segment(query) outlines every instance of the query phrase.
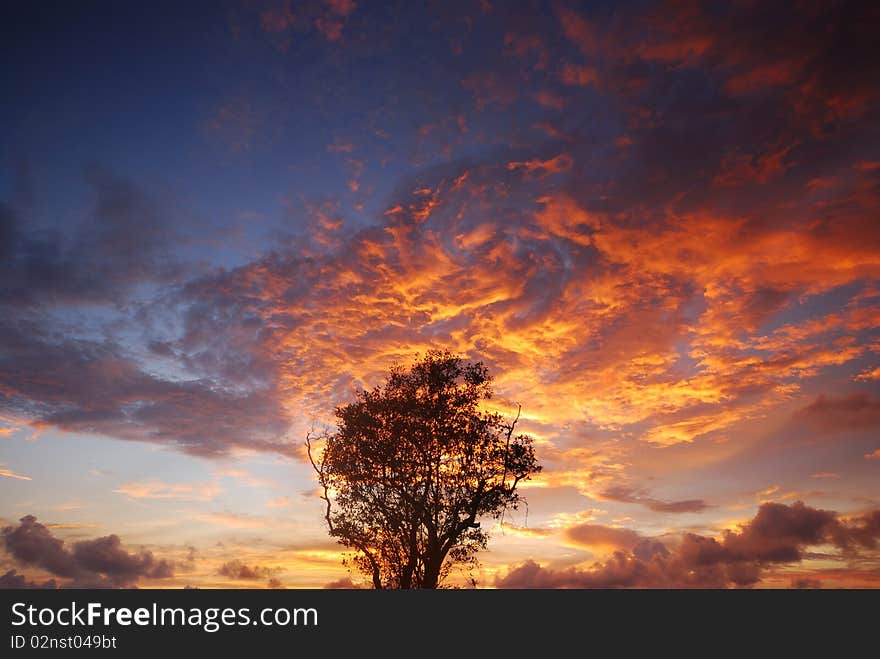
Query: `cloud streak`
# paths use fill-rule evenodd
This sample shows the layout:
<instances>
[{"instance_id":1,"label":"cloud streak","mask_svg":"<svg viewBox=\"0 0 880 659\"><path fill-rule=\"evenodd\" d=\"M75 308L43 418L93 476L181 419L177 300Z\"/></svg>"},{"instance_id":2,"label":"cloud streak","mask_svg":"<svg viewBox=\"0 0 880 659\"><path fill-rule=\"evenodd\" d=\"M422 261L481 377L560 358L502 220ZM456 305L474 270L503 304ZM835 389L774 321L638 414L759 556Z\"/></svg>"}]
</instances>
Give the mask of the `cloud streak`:
<instances>
[{"instance_id":1,"label":"cloud streak","mask_svg":"<svg viewBox=\"0 0 880 659\"><path fill-rule=\"evenodd\" d=\"M603 491L599 496L601 500L640 504L655 512L676 513L696 513L705 511L710 506L701 499L673 501L663 501L623 486L615 485Z\"/></svg>"},{"instance_id":2,"label":"cloud streak","mask_svg":"<svg viewBox=\"0 0 880 659\"><path fill-rule=\"evenodd\" d=\"M10 469L0 466L0 476L12 479L27 481L33 480L30 477L17 473Z\"/></svg>"}]
</instances>

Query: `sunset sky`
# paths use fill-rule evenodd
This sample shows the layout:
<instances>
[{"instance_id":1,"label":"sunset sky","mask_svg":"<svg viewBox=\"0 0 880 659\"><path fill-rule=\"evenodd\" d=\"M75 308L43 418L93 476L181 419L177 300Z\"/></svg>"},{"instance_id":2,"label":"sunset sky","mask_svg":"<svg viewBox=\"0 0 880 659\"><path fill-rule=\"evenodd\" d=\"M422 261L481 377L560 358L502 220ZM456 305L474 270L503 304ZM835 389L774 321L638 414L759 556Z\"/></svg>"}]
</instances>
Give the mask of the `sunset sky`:
<instances>
[{"instance_id":1,"label":"sunset sky","mask_svg":"<svg viewBox=\"0 0 880 659\"><path fill-rule=\"evenodd\" d=\"M332 408L433 347L485 362L496 379L493 409L512 415L522 405L521 429L533 435L544 472L522 487L529 506L484 524L493 534L474 576L480 587L880 587L880 91L876 2L413 2L232 0L209 3L27 3L2 9L4 99L0 109L0 453L0 585L96 585L154 587L320 587L364 582L340 564L341 549L327 534L313 474L302 453L306 431L333 423Z\"/></svg>"}]
</instances>

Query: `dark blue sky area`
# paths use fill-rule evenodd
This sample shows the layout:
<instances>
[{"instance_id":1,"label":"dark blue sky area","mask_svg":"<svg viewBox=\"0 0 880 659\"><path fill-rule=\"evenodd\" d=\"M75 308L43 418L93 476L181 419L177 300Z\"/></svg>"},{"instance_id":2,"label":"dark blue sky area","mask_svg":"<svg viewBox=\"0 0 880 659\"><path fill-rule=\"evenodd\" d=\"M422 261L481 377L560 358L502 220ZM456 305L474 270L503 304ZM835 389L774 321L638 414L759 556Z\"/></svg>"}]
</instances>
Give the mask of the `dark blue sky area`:
<instances>
[{"instance_id":1,"label":"dark blue sky area","mask_svg":"<svg viewBox=\"0 0 880 659\"><path fill-rule=\"evenodd\" d=\"M497 151L538 153L548 136L536 128L548 110L528 94L546 86L548 75L530 68L547 54L526 47L517 58L509 35L544 27L560 38L556 16L546 6L519 13L486 13L475 4L448 5L388 4L352 9L346 16L321 3L250 5L200 3L132 5L125 3L62 3L6 17L5 25L17 25L6 48L6 77L16 97L0 111L5 130L3 173L6 188L30 189L34 225L68 226L87 211L90 199L83 172L93 166L154 190L159 197L178 197L192 226L246 226L251 240L267 238L254 228L296 230L310 208L330 202L346 222L356 226L376 221L399 182L427 166ZM575 114L559 122L576 126L597 117ZM341 32L321 31L322 21L338 22Z\"/></svg>"}]
</instances>

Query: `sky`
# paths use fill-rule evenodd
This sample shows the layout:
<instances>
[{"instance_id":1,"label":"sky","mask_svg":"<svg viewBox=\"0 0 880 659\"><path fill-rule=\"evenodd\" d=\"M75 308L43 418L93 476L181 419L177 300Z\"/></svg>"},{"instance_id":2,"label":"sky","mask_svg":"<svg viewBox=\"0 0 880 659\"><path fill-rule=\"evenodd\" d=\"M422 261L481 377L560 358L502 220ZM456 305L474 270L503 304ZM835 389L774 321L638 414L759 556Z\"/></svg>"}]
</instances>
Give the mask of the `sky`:
<instances>
[{"instance_id":1,"label":"sky","mask_svg":"<svg viewBox=\"0 0 880 659\"><path fill-rule=\"evenodd\" d=\"M485 362L494 377L493 409L511 416L522 405L520 428L533 435L542 473L521 487L529 505L487 524L493 536L478 568L452 579L485 587L880 587L880 91L876 42L880 10L870 2L412 2L232 0L208 3L68 3L4 6L0 171L0 586L351 587L365 582L341 564L342 549L328 536L303 443L308 429L332 427L333 409L433 347Z\"/></svg>"}]
</instances>

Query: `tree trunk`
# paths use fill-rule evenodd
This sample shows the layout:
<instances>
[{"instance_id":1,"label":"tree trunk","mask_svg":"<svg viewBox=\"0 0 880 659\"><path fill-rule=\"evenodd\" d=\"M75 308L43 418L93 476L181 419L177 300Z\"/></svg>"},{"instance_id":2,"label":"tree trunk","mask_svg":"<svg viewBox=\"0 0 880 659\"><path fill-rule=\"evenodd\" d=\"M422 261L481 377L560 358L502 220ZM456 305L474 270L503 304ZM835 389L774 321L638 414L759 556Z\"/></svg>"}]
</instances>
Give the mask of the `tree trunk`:
<instances>
[{"instance_id":1,"label":"tree trunk","mask_svg":"<svg viewBox=\"0 0 880 659\"><path fill-rule=\"evenodd\" d=\"M443 560L443 556L433 556L426 560L424 575L421 587L424 589L437 589Z\"/></svg>"}]
</instances>

